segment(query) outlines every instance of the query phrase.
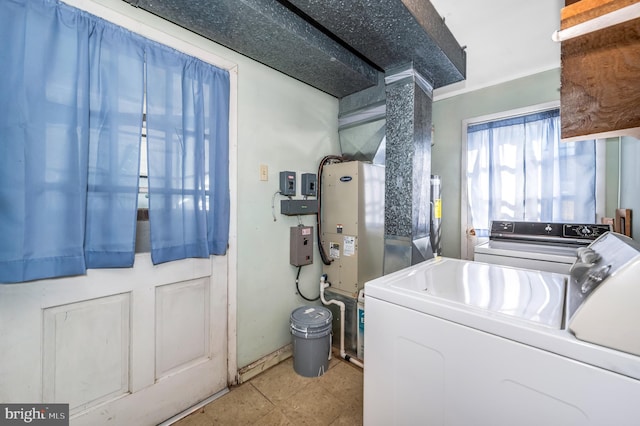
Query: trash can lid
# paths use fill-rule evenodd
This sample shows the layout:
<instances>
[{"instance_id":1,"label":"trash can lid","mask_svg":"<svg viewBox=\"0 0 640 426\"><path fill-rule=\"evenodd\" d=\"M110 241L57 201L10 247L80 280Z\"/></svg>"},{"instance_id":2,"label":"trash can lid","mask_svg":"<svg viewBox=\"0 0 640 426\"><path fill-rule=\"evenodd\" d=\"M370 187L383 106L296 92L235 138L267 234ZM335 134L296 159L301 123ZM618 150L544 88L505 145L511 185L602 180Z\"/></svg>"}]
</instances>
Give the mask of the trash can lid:
<instances>
[{"instance_id":1,"label":"trash can lid","mask_svg":"<svg viewBox=\"0 0 640 426\"><path fill-rule=\"evenodd\" d=\"M324 326L332 323L332 314L329 309L319 306L303 306L294 310L291 315L291 322L297 326L318 327Z\"/></svg>"}]
</instances>

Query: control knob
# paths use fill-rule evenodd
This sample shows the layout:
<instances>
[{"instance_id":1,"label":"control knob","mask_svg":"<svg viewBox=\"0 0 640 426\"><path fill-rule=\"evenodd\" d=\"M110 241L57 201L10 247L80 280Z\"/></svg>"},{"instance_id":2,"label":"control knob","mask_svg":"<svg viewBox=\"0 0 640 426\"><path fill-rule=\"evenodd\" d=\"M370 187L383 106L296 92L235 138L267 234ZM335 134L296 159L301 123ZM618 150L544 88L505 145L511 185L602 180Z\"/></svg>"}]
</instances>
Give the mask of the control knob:
<instances>
[{"instance_id":1,"label":"control knob","mask_svg":"<svg viewBox=\"0 0 640 426\"><path fill-rule=\"evenodd\" d=\"M593 264L597 262L600 259L600 255L593 250L587 247L582 247L577 249L577 255L582 263Z\"/></svg>"},{"instance_id":2,"label":"control knob","mask_svg":"<svg viewBox=\"0 0 640 426\"><path fill-rule=\"evenodd\" d=\"M592 268L587 272L585 280L581 286L581 290L583 294L588 293L601 283L608 275L611 267L611 265L606 265L596 268Z\"/></svg>"},{"instance_id":3,"label":"control knob","mask_svg":"<svg viewBox=\"0 0 640 426\"><path fill-rule=\"evenodd\" d=\"M587 226L582 226L577 229L577 230L580 235L584 237L590 237L593 232L591 228Z\"/></svg>"}]
</instances>

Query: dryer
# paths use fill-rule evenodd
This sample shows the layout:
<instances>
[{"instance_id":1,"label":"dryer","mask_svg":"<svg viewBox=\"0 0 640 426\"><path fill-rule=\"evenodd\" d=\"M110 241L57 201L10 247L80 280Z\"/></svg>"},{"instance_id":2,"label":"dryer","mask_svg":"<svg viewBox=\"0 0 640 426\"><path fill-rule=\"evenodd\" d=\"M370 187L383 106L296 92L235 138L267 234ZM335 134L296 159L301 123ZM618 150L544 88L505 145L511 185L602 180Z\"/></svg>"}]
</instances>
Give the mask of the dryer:
<instances>
[{"instance_id":1,"label":"dryer","mask_svg":"<svg viewBox=\"0 0 640 426\"><path fill-rule=\"evenodd\" d=\"M601 235L612 230L609 224L584 224L514 221L492 221L489 237L489 241L478 245L474 249L474 260L484 262L530 269L568 274L572 264L576 260L578 248L587 246Z\"/></svg>"}]
</instances>

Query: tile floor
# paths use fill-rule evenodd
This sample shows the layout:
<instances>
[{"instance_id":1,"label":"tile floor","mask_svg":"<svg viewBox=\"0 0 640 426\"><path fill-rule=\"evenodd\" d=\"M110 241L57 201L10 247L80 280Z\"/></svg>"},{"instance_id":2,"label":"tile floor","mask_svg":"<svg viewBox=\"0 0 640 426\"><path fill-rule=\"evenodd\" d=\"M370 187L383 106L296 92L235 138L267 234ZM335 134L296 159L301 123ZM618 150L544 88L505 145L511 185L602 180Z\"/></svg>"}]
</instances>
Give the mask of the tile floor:
<instances>
[{"instance_id":1,"label":"tile floor","mask_svg":"<svg viewBox=\"0 0 640 426\"><path fill-rule=\"evenodd\" d=\"M320 378L307 378L294 373L292 357L269 369L247 382L232 388L228 393L174 424L175 426L278 425L362 425L363 383L363 371L358 367L334 356L330 362L328 371Z\"/></svg>"}]
</instances>

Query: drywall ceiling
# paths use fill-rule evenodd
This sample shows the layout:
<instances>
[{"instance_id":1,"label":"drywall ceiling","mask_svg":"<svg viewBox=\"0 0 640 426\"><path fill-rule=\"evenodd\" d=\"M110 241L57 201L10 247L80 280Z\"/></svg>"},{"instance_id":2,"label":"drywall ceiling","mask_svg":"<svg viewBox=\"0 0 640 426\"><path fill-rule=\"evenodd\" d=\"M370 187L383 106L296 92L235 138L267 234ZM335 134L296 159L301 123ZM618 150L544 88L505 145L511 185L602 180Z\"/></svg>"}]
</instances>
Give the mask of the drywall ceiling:
<instances>
[{"instance_id":1,"label":"drywall ceiling","mask_svg":"<svg viewBox=\"0 0 640 426\"><path fill-rule=\"evenodd\" d=\"M560 11L564 4L564 0L430 0L440 15L445 19L445 23L461 46L466 46L467 60L466 80L434 90L434 99L436 100L500 83L551 69L560 68L560 44L552 41L551 34L560 27Z\"/></svg>"}]
</instances>

